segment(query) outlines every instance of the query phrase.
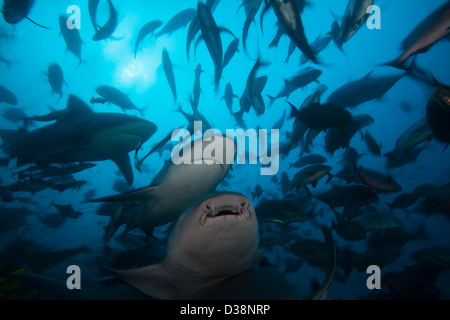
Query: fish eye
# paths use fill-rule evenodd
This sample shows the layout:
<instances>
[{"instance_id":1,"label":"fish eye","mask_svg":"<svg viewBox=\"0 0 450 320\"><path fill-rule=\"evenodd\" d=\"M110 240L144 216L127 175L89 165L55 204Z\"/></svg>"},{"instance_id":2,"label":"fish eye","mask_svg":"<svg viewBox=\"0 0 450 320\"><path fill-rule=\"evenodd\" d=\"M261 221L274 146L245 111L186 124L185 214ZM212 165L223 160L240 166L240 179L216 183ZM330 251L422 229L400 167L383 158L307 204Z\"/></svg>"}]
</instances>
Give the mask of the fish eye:
<instances>
[{"instance_id":1,"label":"fish eye","mask_svg":"<svg viewBox=\"0 0 450 320\"><path fill-rule=\"evenodd\" d=\"M245 202L241 202L240 206L241 204L241 207L245 207L246 206L246 202L244 201Z\"/></svg>"}]
</instances>

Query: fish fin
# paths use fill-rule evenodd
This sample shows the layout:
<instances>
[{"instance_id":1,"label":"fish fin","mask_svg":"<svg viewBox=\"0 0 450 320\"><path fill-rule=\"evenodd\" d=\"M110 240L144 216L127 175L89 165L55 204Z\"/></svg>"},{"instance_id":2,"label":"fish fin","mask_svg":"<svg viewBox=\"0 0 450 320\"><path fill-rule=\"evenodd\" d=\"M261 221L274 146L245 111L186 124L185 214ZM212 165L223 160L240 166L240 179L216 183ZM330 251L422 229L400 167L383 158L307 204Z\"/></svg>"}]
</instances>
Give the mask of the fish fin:
<instances>
[{"instance_id":1,"label":"fish fin","mask_svg":"<svg viewBox=\"0 0 450 320\"><path fill-rule=\"evenodd\" d=\"M255 256L251 267L256 268L260 267L260 265L264 257L264 254L269 250L266 248L260 248L262 247L258 248L255 254Z\"/></svg>"},{"instance_id":2,"label":"fish fin","mask_svg":"<svg viewBox=\"0 0 450 320\"><path fill-rule=\"evenodd\" d=\"M328 173L328 178L325 184L328 184L331 180L332 179L336 176L330 173Z\"/></svg>"},{"instance_id":3,"label":"fish fin","mask_svg":"<svg viewBox=\"0 0 450 320\"><path fill-rule=\"evenodd\" d=\"M44 27L46 26L41 25L29 18L30 17L25 16L26 19L32 23L44 29L49 29L47 30L51 29L48 27Z\"/></svg>"},{"instance_id":4,"label":"fish fin","mask_svg":"<svg viewBox=\"0 0 450 320\"><path fill-rule=\"evenodd\" d=\"M298 118L300 114L299 110L291 103L287 101L287 102L290 106L291 108L291 112L289 118Z\"/></svg>"},{"instance_id":5,"label":"fish fin","mask_svg":"<svg viewBox=\"0 0 450 320\"><path fill-rule=\"evenodd\" d=\"M67 87L70 91L70 88L67 82L67 81L64 80L63 82Z\"/></svg>"},{"instance_id":6,"label":"fish fin","mask_svg":"<svg viewBox=\"0 0 450 320\"><path fill-rule=\"evenodd\" d=\"M266 5L262 12L260 16L260 29L263 36L264 36L263 26L263 22L265 15L271 7L270 2L266 2L265 5Z\"/></svg>"},{"instance_id":7,"label":"fish fin","mask_svg":"<svg viewBox=\"0 0 450 320\"><path fill-rule=\"evenodd\" d=\"M175 289L171 283L176 283L165 269L163 264L157 264L148 266L141 268L129 270L118 270L110 269L110 271L114 272L126 282L130 284L145 294L152 297L159 299L172 300L177 298Z\"/></svg>"},{"instance_id":8,"label":"fish fin","mask_svg":"<svg viewBox=\"0 0 450 320\"><path fill-rule=\"evenodd\" d=\"M115 158L110 159L118 166L118 167L124 177L129 185L132 185L134 179L133 178L133 171L131 165L130 159L127 153L123 155Z\"/></svg>"},{"instance_id":9,"label":"fish fin","mask_svg":"<svg viewBox=\"0 0 450 320\"><path fill-rule=\"evenodd\" d=\"M144 203L147 207L147 208L151 209L158 201L158 197L156 193L157 189L156 186L151 186L143 188L117 195L97 199L89 200L85 202L125 202L129 201L131 202L136 201Z\"/></svg>"},{"instance_id":10,"label":"fish fin","mask_svg":"<svg viewBox=\"0 0 450 320\"><path fill-rule=\"evenodd\" d=\"M218 27L220 33L221 32L225 32L229 34L234 38L237 39L233 32L230 32L232 31L224 27Z\"/></svg>"},{"instance_id":11,"label":"fish fin","mask_svg":"<svg viewBox=\"0 0 450 320\"><path fill-rule=\"evenodd\" d=\"M393 211L394 207L395 206L391 203L387 203L388 208L389 207L391 213Z\"/></svg>"},{"instance_id":12,"label":"fish fin","mask_svg":"<svg viewBox=\"0 0 450 320\"><path fill-rule=\"evenodd\" d=\"M329 10L329 11L334 20L339 21L341 21L343 18L343 16L337 14L332 11L330 7Z\"/></svg>"},{"instance_id":13,"label":"fish fin","mask_svg":"<svg viewBox=\"0 0 450 320\"><path fill-rule=\"evenodd\" d=\"M325 279L321 286L315 291L311 297L311 300L322 300L326 299L327 290L333 279L336 268L336 252L335 245L332 233L330 229L326 227L322 227L322 231L324 236L325 242L325 246L327 259L329 264L329 267L326 274Z\"/></svg>"}]
</instances>

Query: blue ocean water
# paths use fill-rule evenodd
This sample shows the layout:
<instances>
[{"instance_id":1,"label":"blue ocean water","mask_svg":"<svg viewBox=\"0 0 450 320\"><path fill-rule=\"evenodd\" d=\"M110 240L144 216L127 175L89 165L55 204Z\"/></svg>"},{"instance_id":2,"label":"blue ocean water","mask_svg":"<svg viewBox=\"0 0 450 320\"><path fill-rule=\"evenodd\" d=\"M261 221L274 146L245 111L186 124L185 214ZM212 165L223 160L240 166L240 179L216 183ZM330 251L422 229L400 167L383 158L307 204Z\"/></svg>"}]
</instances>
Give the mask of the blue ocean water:
<instances>
[{"instance_id":1,"label":"blue ocean water","mask_svg":"<svg viewBox=\"0 0 450 320\"><path fill-rule=\"evenodd\" d=\"M29 18L50 29L43 29L24 19L13 26L0 19L0 56L10 61L10 65L0 62L0 84L13 92L19 101L15 107L0 101L1 112L13 107L21 110L30 117L65 109L70 95L75 95L91 107L90 98L99 96L95 89L105 84L123 91L144 112L126 111L156 124L158 130L139 148L137 158L141 158L169 133L188 124L180 109L192 114L189 101L194 85L196 65L201 63L201 93L198 110L211 125L221 131L240 128L223 100L226 83L230 83L238 98L244 94L249 74L258 58L265 62L256 75L268 77L261 96L265 105L264 114L258 114L253 108L242 116L247 128L270 130L284 114L280 131L280 145L288 140L294 125L289 104L282 97L271 104L268 95L275 96L284 88L286 79L307 66L323 71L318 79L291 93L287 100L297 108L321 85L328 87L321 97L324 103L332 92L348 82L358 80L371 72L373 76L399 76L406 71L384 65L402 54L401 43L416 26L446 1L374 1L381 9L381 29L369 29L365 23L340 50L332 40L318 55L319 65L312 62L300 64L302 52L296 48L286 63L290 41L284 34L276 47L269 46L277 32L277 17L270 9L260 24L264 1L249 29L245 51L242 45L242 32L246 15L241 1L219 1L213 15L218 26L226 28L240 40L239 50L223 70L219 90L215 93L213 60L204 42L192 43L188 57L186 50L187 26L168 35L145 37L135 58L134 53L135 41L141 27L149 21L158 19L165 23L182 10L197 7L197 1L111 1L118 13L118 24L111 39L92 41L95 30L90 19L87 1L36 1L28 14ZM14 191L12 201L2 202L0 248L3 252L0 265L3 269L24 267L29 271L63 284L62 289L44 290L41 286L35 295L20 295L16 298L85 298L89 299L143 297L129 288L123 293L101 281L110 274L100 267L110 250L117 252L143 247L144 240L125 245L114 238L106 243L104 236L109 217L96 214L100 204L85 201L117 194L113 184L125 181L113 161L95 161L96 166L73 175L73 179L87 182L78 189L60 191L47 189L35 193ZM403 193L411 193L420 185L431 184L439 188L450 182L450 152L445 143L433 139L420 145L424 148L416 160L390 169L384 154L394 149L397 139L412 125L425 117L427 104L435 89L430 83L414 77L403 76L384 96L347 109L353 116L368 114L374 119L373 123L357 132L349 143L360 155L358 165L388 174L402 187L401 191L378 194L379 200L370 208L380 213L391 213L387 204ZM437 279L421 282L425 275L392 277L419 264L411 255L418 250L438 246L449 249L448 190L445 208L434 214L425 214L411 206L407 211L395 208L392 212L410 232L421 230L420 235L395 249L401 255L381 268L382 290L368 290L366 267L346 274L338 261L336 274L328 290L328 299L405 298L405 290L415 292L409 297L425 299L424 292L434 299L450 299L449 254L436 258L443 264L438 268L429 261L425 271L432 270ZM291 245L305 239L322 239L320 226L328 226L333 232L336 247L364 254L368 249L368 238L374 231L368 230L366 239L355 241L344 240L336 231L336 211L342 212L342 208L331 208L319 201L315 201L315 218L284 224L260 221L261 236L268 231L288 236L282 244L270 247L265 254L266 263L285 273L285 277L305 297L311 293L312 283L324 279L325 271L292 252ZM288 197L272 176L260 175L260 164L235 165L217 191L239 192L249 198L255 208L264 199L274 200ZM333 20L342 18L348 1L308 1L301 16L309 43L330 31ZM449 44L447 37L434 44L427 52L416 55L415 64L444 84L450 83ZM80 7L81 64L75 55L68 51L58 23L58 16L65 13L71 4ZM170 148L162 153L154 153L143 162L140 171L134 165L134 152L130 152L134 176L133 189L149 186L170 155ZM310 153L324 155L333 175L342 168L343 147L332 154L325 150L325 132L321 132L314 140ZM76 248L88 248L43 268L36 268L36 259L47 259L30 254ZM297 146L280 159L277 181L285 171L291 181L300 168L289 167L300 158L301 148ZM46 72L51 63L59 63L64 73L63 97L52 92ZM81 267L83 288L78 293L64 288L67 266L76 264ZM162 67L162 52L165 47L172 61L177 91L176 103ZM1 170L1 185L6 188L17 181L19 169L12 158ZM72 205L82 216L66 219L54 226L46 218L58 216L56 205ZM338 185L348 185L336 176L328 183L322 178L316 187L307 187L314 196ZM368 129L381 146L382 156L372 155L361 136ZM110 15L108 1L99 1L97 23L104 26ZM0 116L0 129L18 130L23 124ZM107 103L91 106L95 112L123 112L119 107ZM230 33L220 32L224 53L233 38ZM170 225L155 229L156 238L165 239ZM301 267L291 272L284 271L298 259L304 262ZM35 122L26 128L31 131L49 124L45 122ZM261 197L252 196L257 184L263 188ZM240 111L239 99L234 99L233 112ZM8 247L22 242L11 254ZM133 238L145 238L137 229ZM0 158L9 158L5 149ZM162 240L154 249L165 246Z\"/></svg>"}]
</instances>

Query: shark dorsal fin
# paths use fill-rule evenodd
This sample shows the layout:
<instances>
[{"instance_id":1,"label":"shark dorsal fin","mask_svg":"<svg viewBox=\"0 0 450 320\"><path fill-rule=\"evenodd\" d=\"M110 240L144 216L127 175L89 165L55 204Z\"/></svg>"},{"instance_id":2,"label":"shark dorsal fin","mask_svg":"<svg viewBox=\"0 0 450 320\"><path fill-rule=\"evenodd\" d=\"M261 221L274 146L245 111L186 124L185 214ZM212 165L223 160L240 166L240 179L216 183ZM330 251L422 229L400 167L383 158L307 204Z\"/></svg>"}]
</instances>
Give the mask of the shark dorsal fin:
<instances>
[{"instance_id":1,"label":"shark dorsal fin","mask_svg":"<svg viewBox=\"0 0 450 320\"><path fill-rule=\"evenodd\" d=\"M79 98L74 95L70 95L68 101L66 111L66 115L69 114L72 116L83 114L90 114L94 112L89 108L90 107L86 104Z\"/></svg>"}]
</instances>

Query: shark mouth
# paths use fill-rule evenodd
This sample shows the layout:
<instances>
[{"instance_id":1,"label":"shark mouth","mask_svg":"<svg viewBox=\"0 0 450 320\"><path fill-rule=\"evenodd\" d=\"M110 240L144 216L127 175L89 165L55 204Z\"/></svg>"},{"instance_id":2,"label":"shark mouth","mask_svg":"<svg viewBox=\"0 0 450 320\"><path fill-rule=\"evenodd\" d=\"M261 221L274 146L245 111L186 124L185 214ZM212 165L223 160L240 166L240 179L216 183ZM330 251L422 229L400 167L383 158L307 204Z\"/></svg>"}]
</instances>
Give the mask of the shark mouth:
<instances>
[{"instance_id":1,"label":"shark mouth","mask_svg":"<svg viewBox=\"0 0 450 320\"><path fill-rule=\"evenodd\" d=\"M235 206L232 205L217 207L207 204L203 210L203 214L200 218L200 225L206 228L212 227L215 223L216 219L227 220L235 219L239 224L244 224L248 222L251 218L251 213L247 206L246 202L244 201Z\"/></svg>"}]
</instances>

